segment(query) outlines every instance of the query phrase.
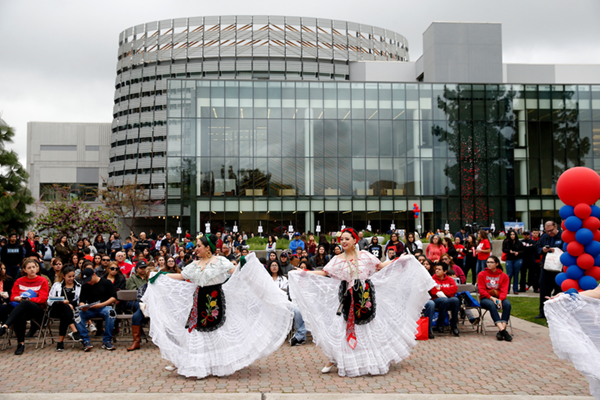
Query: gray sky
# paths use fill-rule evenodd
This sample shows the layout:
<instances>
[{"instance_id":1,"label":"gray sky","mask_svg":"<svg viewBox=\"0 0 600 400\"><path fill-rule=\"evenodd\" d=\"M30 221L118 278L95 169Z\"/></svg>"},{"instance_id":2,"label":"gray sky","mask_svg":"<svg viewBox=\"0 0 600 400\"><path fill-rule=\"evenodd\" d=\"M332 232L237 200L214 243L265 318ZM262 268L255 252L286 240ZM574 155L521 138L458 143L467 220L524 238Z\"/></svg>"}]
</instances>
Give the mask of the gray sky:
<instances>
[{"instance_id":1,"label":"gray sky","mask_svg":"<svg viewBox=\"0 0 600 400\"><path fill-rule=\"evenodd\" d=\"M600 2L596 0L513 0L493 1L471 0L381 0L375 3L355 0L335 1L312 0L296 1L235 0L210 2L133 0L69 1L0 0L0 113L3 119L17 131L13 147L19 154L21 161L25 164L27 121L91 122L112 122L112 112L119 32L138 24L172 18L217 15L282 15L327 18L358 22L396 31L408 38L411 61L417 60L422 52L422 34L433 21L478 22L502 22L503 58L506 63L600 63Z\"/></svg>"}]
</instances>

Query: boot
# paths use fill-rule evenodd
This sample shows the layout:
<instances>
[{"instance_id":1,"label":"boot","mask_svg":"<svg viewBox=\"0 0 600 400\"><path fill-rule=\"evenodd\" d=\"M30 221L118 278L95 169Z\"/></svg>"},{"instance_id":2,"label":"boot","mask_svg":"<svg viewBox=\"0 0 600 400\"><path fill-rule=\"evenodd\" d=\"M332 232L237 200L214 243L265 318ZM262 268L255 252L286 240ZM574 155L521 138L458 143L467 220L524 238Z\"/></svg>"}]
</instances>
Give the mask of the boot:
<instances>
[{"instance_id":1,"label":"boot","mask_svg":"<svg viewBox=\"0 0 600 400\"><path fill-rule=\"evenodd\" d=\"M127 351L133 351L139 349L140 349L141 335L141 326L137 325L138 326L132 326L132 331L133 341L132 345L128 348L127 347Z\"/></svg>"}]
</instances>

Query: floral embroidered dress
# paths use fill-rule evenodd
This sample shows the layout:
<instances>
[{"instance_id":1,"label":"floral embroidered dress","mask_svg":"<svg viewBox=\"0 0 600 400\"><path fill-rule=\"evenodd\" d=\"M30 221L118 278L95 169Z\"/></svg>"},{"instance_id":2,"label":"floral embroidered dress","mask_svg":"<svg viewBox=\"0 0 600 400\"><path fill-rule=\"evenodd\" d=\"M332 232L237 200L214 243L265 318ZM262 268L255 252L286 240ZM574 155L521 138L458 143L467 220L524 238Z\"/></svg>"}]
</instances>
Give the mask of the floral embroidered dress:
<instances>
[{"instance_id":1,"label":"floral embroidered dress","mask_svg":"<svg viewBox=\"0 0 600 400\"><path fill-rule=\"evenodd\" d=\"M290 293L294 303L298 305L308 329L312 333L313 339L331 361L335 363L341 376L379 375L387 373L391 364L400 362L410 355L410 350L416 345L415 334L422 308L429 298L428 292L434 285L433 280L413 256L403 256L377 273L377 266L381 261L367 251L360 251L357 260L347 260L342 256L334 257L323 269L330 277L307 274L303 276L295 271L289 273Z\"/></svg>"},{"instance_id":2,"label":"floral embroidered dress","mask_svg":"<svg viewBox=\"0 0 600 400\"><path fill-rule=\"evenodd\" d=\"M248 366L258 359L269 355L281 346L291 328L293 315L293 307L284 292L273 285L271 276L267 274L253 253L246 257L247 262L242 268L238 267L231 276L228 271L235 267L228 259L218 256L203 269L195 262L185 267L181 274L187 281L179 281L160 275L153 284L149 284L142 300L147 306L146 310L151 319L150 334L154 343L160 348L162 357L173 363L178 369L178 373L187 377L226 376Z\"/></svg>"}]
</instances>

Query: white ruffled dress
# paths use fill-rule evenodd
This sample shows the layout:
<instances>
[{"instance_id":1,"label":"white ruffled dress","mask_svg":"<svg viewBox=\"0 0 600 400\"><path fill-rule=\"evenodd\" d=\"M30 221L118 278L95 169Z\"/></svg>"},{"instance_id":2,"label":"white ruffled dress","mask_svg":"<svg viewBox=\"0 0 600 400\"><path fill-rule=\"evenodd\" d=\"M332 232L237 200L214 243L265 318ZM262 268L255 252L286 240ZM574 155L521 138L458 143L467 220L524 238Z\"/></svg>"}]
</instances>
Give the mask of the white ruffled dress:
<instances>
[{"instance_id":1,"label":"white ruffled dress","mask_svg":"<svg viewBox=\"0 0 600 400\"><path fill-rule=\"evenodd\" d=\"M600 300L585 296L564 294L556 298L548 301L544 304L544 311L547 319L554 351L559 358L568 360L587 378L590 385L590 392L596 399L600 399Z\"/></svg>"},{"instance_id":2,"label":"white ruffled dress","mask_svg":"<svg viewBox=\"0 0 600 400\"><path fill-rule=\"evenodd\" d=\"M339 257L334 257L324 268L330 277L325 277L313 274L302 275L296 271L289 272L290 296L299 307L307 328L312 333L313 339L329 359L337 365L339 375L352 377L369 374L376 375L387 373L391 364L400 362L409 356L411 350L416 344L415 335L422 308L430 297L428 291L436 284L422 265L412 256L403 256L378 272L376 268L381 261L366 251L361 251L358 256L359 278L364 288L366 279L370 279L374 289L375 305L375 317L369 322L363 325L355 324L356 347L352 350L346 338L347 323L343 316L335 315L340 305L339 293L341 281L351 282L353 274L348 262Z\"/></svg>"},{"instance_id":3,"label":"white ruffled dress","mask_svg":"<svg viewBox=\"0 0 600 400\"><path fill-rule=\"evenodd\" d=\"M242 268L238 267L231 276L227 271L235 266L224 257L216 257L216 261L206 266L203 271L195 262L183 268L182 274L187 281L179 281L161 275L153 284L149 284L142 300L147 306L146 310L151 320L150 335L153 341L160 349L162 357L170 361L178 369L178 373L187 377L226 376L248 366L258 359L269 355L280 347L291 328L293 320L293 307L284 293L274 285L272 279L257 259L253 253L246 257L247 262ZM225 300L225 321L221 327L213 331L203 332L194 329L190 332L186 327L197 286L209 286L223 283L222 290Z\"/></svg>"}]
</instances>

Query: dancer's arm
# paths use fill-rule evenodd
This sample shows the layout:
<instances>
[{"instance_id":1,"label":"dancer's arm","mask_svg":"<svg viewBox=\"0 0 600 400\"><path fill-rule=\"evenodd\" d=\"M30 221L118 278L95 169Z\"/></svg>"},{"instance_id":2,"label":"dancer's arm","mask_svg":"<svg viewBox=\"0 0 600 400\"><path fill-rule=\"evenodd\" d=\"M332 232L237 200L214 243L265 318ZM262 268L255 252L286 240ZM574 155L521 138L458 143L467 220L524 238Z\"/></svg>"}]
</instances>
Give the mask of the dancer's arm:
<instances>
[{"instance_id":1,"label":"dancer's arm","mask_svg":"<svg viewBox=\"0 0 600 400\"><path fill-rule=\"evenodd\" d=\"M166 274L164 275L172 279L179 280L185 280L181 273L177 274L172 274Z\"/></svg>"},{"instance_id":2,"label":"dancer's arm","mask_svg":"<svg viewBox=\"0 0 600 400\"><path fill-rule=\"evenodd\" d=\"M594 289L581 292L580 291L580 295L581 295L597 299L600 299L600 286L599 286Z\"/></svg>"},{"instance_id":3,"label":"dancer's arm","mask_svg":"<svg viewBox=\"0 0 600 400\"><path fill-rule=\"evenodd\" d=\"M378 271L382 269L391 264L394 260L387 260L389 261L382 262L377 265L377 269Z\"/></svg>"}]
</instances>

